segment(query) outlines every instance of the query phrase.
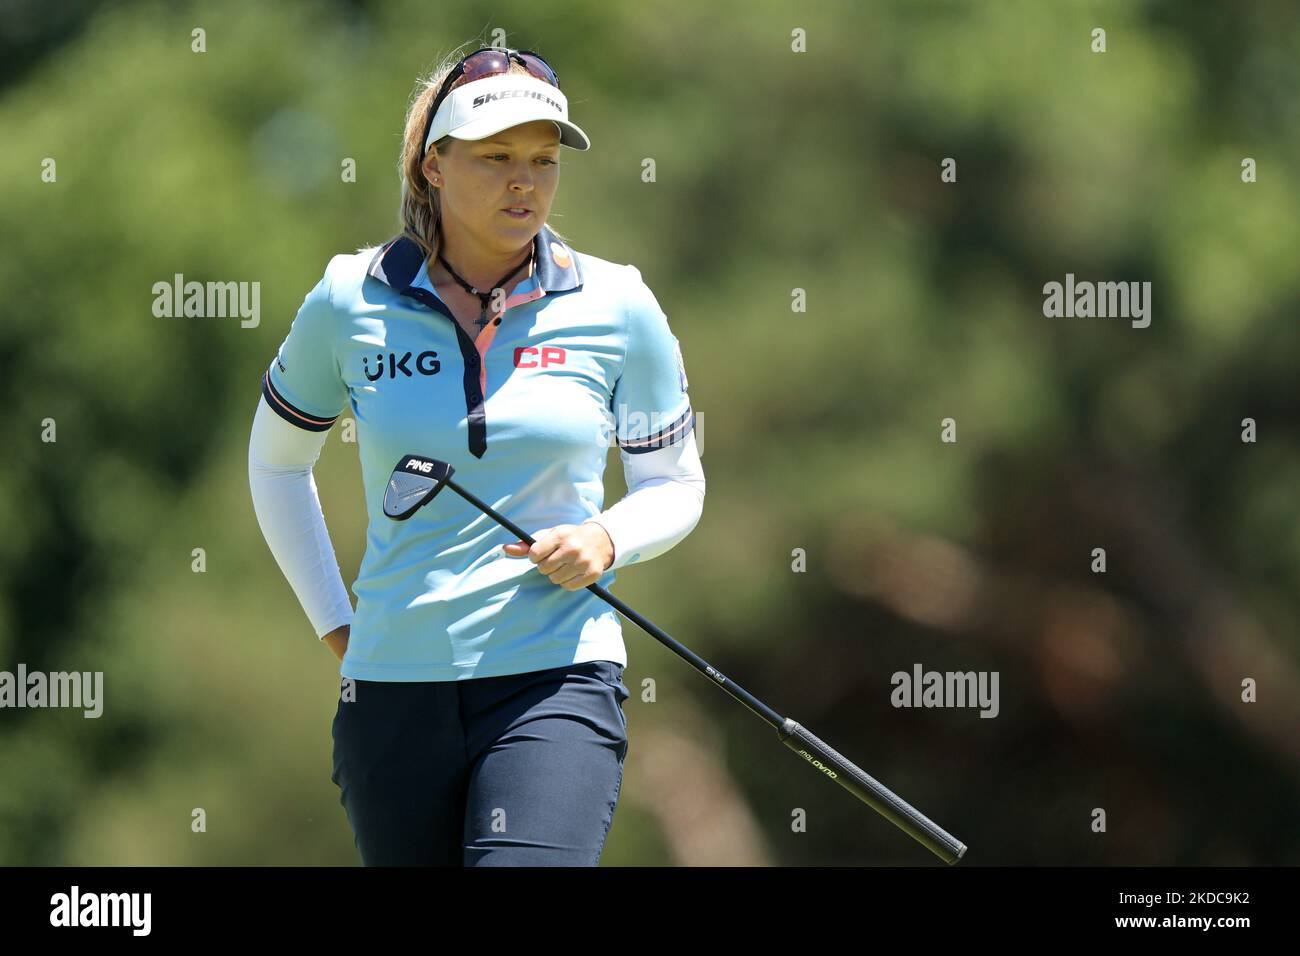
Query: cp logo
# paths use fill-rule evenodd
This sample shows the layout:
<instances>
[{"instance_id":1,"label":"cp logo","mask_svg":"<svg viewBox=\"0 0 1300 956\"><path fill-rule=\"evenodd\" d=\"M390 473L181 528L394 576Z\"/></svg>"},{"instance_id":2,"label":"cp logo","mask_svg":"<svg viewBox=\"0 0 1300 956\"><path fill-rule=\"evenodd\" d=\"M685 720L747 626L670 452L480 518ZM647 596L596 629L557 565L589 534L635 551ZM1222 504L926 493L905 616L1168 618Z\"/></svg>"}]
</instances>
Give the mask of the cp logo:
<instances>
[{"instance_id":1,"label":"cp logo","mask_svg":"<svg viewBox=\"0 0 1300 956\"><path fill-rule=\"evenodd\" d=\"M515 349L514 358L514 364L516 368L532 368L539 367L543 368L566 363L566 350L560 347L544 346L539 349L535 347L519 347Z\"/></svg>"}]
</instances>

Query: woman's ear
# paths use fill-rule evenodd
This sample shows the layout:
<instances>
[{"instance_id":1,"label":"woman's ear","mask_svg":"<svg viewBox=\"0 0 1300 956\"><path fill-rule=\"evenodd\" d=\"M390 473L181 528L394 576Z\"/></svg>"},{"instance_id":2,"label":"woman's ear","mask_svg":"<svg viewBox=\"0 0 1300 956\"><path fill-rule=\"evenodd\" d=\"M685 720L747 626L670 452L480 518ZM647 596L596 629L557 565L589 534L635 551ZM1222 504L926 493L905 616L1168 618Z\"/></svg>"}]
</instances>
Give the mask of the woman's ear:
<instances>
[{"instance_id":1,"label":"woman's ear","mask_svg":"<svg viewBox=\"0 0 1300 956\"><path fill-rule=\"evenodd\" d=\"M442 187L442 175L439 167L437 153L436 149L431 149L428 153L423 162L421 167L427 182L433 187L438 188Z\"/></svg>"}]
</instances>

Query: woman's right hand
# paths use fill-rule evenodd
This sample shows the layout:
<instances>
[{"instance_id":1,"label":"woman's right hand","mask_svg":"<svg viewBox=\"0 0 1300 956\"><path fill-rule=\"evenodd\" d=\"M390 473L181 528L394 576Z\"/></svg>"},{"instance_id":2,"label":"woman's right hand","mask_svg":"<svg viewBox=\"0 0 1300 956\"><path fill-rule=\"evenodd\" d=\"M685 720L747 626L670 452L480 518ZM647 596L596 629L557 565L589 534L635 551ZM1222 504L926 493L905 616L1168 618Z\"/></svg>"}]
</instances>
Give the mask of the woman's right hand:
<instances>
[{"instance_id":1,"label":"woman's right hand","mask_svg":"<svg viewBox=\"0 0 1300 956\"><path fill-rule=\"evenodd\" d=\"M322 638L341 662L346 652L350 633L350 625L343 625L326 635Z\"/></svg>"}]
</instances>

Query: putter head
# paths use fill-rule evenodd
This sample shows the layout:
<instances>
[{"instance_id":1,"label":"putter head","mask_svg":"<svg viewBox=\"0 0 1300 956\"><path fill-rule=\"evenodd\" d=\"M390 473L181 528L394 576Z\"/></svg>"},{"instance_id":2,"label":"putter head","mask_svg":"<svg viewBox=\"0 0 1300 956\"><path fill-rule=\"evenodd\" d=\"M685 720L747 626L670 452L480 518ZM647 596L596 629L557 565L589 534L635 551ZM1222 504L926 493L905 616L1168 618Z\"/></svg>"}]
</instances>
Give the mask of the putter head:
<instances>
[{"instance_id":1,"label":"putter head","mask_svg":"<svg viewBox=\"0 0 1300 956\"><path fill-rule=\"evenodd\" d=\"M385 492L383 506L385 515L394 520L406 520L436 495L444 486L453 473L453 467L446 462L417 455L409 454L402 458L394 469Z\"/></svg>"}]
</instances>

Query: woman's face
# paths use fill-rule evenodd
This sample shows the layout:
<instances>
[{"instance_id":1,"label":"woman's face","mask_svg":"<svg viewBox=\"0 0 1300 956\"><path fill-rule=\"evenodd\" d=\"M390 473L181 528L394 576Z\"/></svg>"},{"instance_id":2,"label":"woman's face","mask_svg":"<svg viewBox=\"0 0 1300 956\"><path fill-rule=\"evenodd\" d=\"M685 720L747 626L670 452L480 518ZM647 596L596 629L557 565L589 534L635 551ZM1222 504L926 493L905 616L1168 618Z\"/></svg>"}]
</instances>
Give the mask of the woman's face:
<instances>
[{"instance_id":1,"label":"woman's face","mask_svg":"<svg viewBox=\"0 0 1300 956\"><path fill-rule=\"evenodd\" d=\"M547 219L559 182L558 154L560 149L559 132L554 123L543 120L517 125L480 140L453 140L449 149L440 154L431 149L422 166L427 177L437 177L445 231L469 233L484 250L508 255L530 242ZM513 206L528 209L528 215L519 218L505 211Z\"/></svg>"}]
</instances>

